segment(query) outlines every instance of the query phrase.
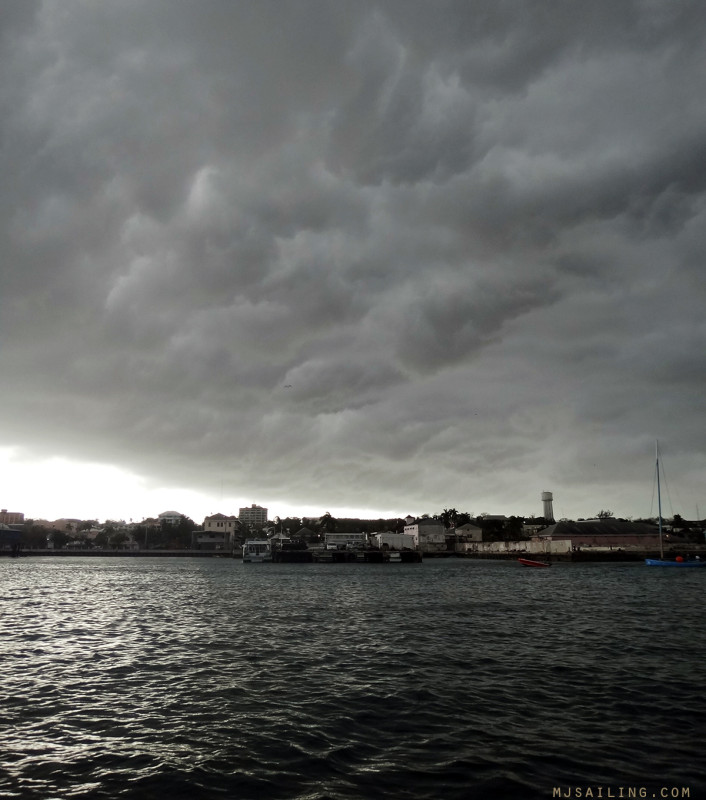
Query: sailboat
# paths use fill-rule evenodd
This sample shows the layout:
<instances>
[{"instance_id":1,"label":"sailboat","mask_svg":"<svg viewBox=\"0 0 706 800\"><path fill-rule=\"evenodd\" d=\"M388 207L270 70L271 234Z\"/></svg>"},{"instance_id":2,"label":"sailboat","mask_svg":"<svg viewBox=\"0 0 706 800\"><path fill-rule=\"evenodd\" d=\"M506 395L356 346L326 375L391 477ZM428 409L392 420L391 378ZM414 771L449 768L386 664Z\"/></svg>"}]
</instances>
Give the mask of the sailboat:
<instances>
[{"instance_id":1,"label":"sailboat","mask_svg":"<svg viewBox=\"0 0 706 800\"><path fill-rule=\"evenodd\" d=\"M645 559L645 565L650 566L673 567L701 567L706 566L706 562L699 560L685 560L681 555L672 561L664 559L662 516L660 479L659 450L657 441L655 446L656 460L657 492L658 500L658 520L660 551L660 559Z\"/></svg>"}]
</instances>

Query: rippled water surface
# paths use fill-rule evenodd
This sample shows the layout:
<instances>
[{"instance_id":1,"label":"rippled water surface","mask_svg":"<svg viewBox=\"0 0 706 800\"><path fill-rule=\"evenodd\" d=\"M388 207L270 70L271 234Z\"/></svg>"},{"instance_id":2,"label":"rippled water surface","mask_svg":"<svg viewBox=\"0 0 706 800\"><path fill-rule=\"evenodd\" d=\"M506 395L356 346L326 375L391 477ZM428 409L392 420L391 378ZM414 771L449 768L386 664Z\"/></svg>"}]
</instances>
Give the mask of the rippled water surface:
<instances>
[{"instance_id":1,"label":"rippled water surface","mask_svg":"<svg viewBox=\"0 0 706 800\"><path fill-rule=\"evenodd\" d=\"M246 565L228 559L28 558L0 560L2 669L0 673L0 797L51 798L551 798L555 787L613 787L645 787L659 798L662 788L688 787L691 798L706 797L706 626L704 622L705 570L662 570L635 565L555 565L549 570L530 570L513 563L442 559L407 565L324 564Z\"/></svg>"}]
</instances>

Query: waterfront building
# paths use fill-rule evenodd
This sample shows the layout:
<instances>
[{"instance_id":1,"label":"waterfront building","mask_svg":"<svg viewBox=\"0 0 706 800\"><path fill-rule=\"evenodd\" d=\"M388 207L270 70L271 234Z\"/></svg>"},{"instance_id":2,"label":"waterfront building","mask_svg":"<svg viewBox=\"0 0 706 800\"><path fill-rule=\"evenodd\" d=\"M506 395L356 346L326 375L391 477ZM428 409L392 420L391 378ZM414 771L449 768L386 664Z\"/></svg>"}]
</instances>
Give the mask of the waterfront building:
<instances>
[{"instance_id":1,"label":"waterfront building","mask_svg":"<svg viewBox=\"0 0 706 800\"><path fill-rule=\"evenodd\" d=\"M365 547L368 543L368 534L364 532L354 532L342 533L325 533L325 544L327 549L340 549L360 547Z\"/></svg>"},{"instance_id":2,"label":"waterfront building","mask_svg":"<svg viewBox=\"0 0 706 800\"><path fill-rule=\"evenodd\" d=\"M267 520L268 510L253 503L250 507L240 508L238 518L242 524L255 527L261 527L267 524Z\"/></svg>"},{"instance_id":3,"label":"waterfront building","mask_svg":"<svg viewBox=\"0 0 706 800\"><path fill-rule=\"evenodd\" d=\"M370 540L372 545L380 549L406 550L404 549L414 550L417 546L415 536L411 534L390 532L389 530L384 532L377 532L370 534Z\"/></svg>"},{"instance_id":4,"label":"waterfront building","mask_svg":"<svg viewBox=\"0 0 706 800\"><path fill-rule=\"evenodd\" d=\"M231 549L234 541L234 535L240 530L241 524L237 517L217 513L210 516L205 517L202 525L203 531L193 531L192 539L195 548L205 550L214 550Z\"/></svg>"},{"instance_id":5,"label":"waterfront building","mask_svg":"<svg viewBox=\"0 0 706 800\"><path fill-rule=\"evenodd\" d=\"M404 525L404 533L414 536L416 546L423 552L439 552L447 550L446 537L446 531L444 525L441 521L431 518L424 517L416 519L413 523Z\"/></svg>"},{"instance_id":6,"label":"waterfront building","mask_svg":"<svg viewBox=\"0 0 706 800\"><path fill-rule=\"evenodd\" d=\"M611 518L593 520L571 521L561 521L546 528L533 537L533 541L549 543L565 542L570 543L571 549L625 549L652 550L659 549L659 533L656 526Z\"/></svg>"},{"instance_id":7,"label":"waterfront building","mask_svg":"<svg viewBox=\"0 0 706 800\"><path fill-rule=\"evenodd\" d=\"M12 529L6 523L0 523L0 550L6 550L14 552L20 547L22 533L18 530Z\"/></svg>"},{"instance_id":8,"label":"waterfront building","mask_svg":"<svg viewBox=\"0 0 706 800\"><path fill-rule=\"evenodd\" d=\"M192 536L193 547L199 550L224 550L229 549L231 542L231 535L223 531L219 532L211 531L193 531Z\"/></svg>"}]
</instances>

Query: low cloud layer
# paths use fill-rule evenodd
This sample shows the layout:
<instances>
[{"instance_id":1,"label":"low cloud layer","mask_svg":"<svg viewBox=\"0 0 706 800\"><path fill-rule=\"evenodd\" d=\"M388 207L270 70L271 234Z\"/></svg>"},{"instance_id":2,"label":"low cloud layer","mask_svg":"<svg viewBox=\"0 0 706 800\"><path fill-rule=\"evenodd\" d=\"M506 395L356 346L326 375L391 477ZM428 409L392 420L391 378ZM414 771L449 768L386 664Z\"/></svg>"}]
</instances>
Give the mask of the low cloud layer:
<instances>
[{"instance_id":1,"label":"low cloud layer","mask_svg":"<svg viewBox=\"0 0 706 800\"><path fill-rule=\"evenodd\" d=\"M541 513L540 491L553 489L559 513L588 516L607 506L623 516L650 513L652 443L659 438L671 464L674 510L692 518L702 495L706 448L704 428L706 179L705 10L700 2L499 3L493 2L209 2L204 4L39 2L4 2L0 16L0 334L2 443L36 454L112 463L167 484L213 493L220 486L253 502L422 512L452 506L474 512Z\"/></svg>"}]
</instances>

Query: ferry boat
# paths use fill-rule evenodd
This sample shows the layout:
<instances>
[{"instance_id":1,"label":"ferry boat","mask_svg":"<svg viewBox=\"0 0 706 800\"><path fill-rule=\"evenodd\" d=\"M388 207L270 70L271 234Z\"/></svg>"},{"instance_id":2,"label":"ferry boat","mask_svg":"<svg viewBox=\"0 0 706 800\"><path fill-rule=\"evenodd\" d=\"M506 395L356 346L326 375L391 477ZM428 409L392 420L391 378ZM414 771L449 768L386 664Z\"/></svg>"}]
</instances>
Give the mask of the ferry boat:
<instances>
[{"instance_id":1,"label":"ferry boat","mask_svg":"<svg viewBox=\"0 0 706 800\"><path fill-rule=\"evenodd\" d=\"M270 540L246 540L243 545L242 552L242 557L243 563L253 563L272 562L273 558L271 544Z\"/></svg>"}]
</instances>

